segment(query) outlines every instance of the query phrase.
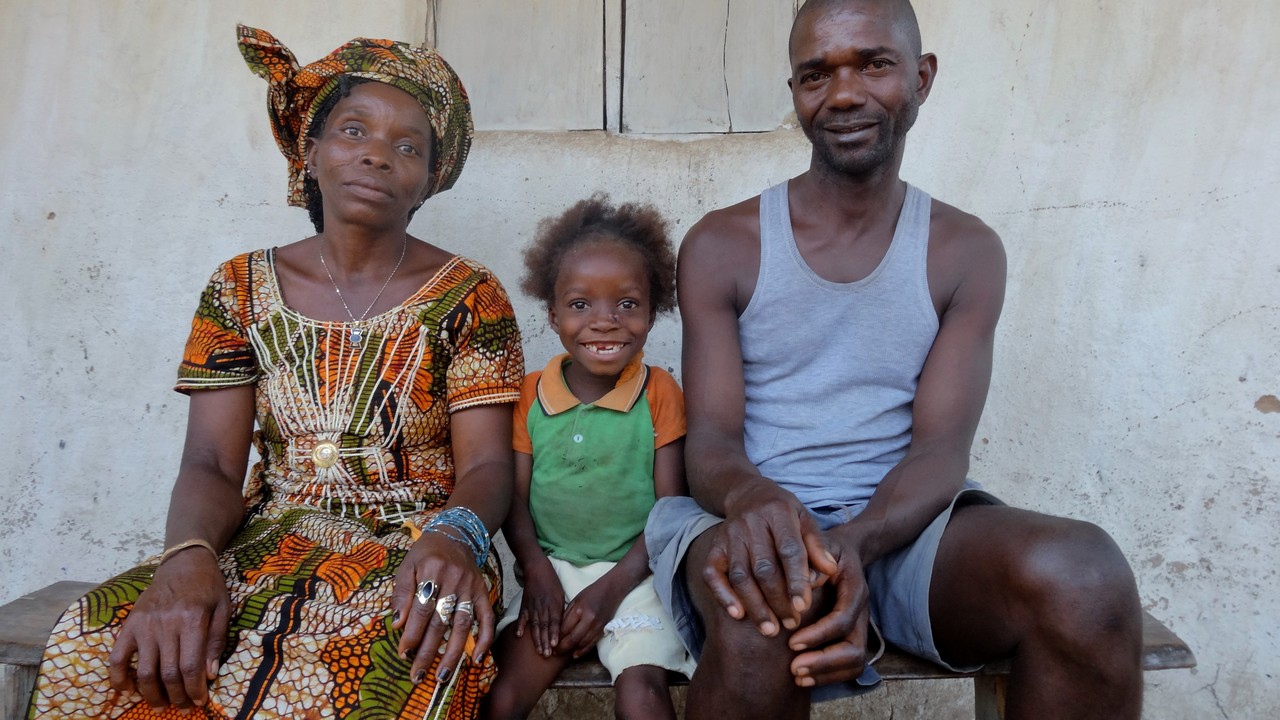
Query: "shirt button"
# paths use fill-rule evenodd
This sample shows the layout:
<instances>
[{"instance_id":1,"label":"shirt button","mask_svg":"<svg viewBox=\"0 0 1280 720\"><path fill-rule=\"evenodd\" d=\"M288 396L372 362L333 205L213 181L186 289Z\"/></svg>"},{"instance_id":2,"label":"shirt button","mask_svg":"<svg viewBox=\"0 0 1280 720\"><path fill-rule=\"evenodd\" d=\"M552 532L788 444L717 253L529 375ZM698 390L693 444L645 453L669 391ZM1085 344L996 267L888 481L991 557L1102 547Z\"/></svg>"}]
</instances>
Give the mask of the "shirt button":
<instances>
[{"instance_id":1,"label":"shirt button","mask_svg":"<svg viewBox=\"0 0 1280 720\"><path fill-rule=\"evenodd\" d=\"M580 434L575 434L573 437L573 441L576 443L581 443L583 440L583 436Z\"/></svg>"}]
</instances>

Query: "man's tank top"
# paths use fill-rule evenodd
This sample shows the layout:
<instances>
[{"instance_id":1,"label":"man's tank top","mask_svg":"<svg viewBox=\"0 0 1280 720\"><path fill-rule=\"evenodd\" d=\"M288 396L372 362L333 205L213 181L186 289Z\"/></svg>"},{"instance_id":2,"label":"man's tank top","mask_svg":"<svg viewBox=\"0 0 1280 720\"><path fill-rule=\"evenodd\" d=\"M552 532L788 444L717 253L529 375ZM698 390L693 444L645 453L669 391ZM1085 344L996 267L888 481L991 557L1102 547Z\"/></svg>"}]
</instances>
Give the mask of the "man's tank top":
<instances>
[{"instance_id":1,"label":"man's tank top","mask_svg":"<svg viewBox=\"0 0 1280 720\"><path fill-rule=\"evenodd\" d=\"M890 246L878 267L863 279L848 283L829 282L814 272L802 258L792 232L786 181L762 193L760 204L761 239L759 273L752 298L739 319L745 383L745 442L748 456L766 477L772 478L811 508L863 505L889 470L904 457L911 439L913 401L921 369L937 333L938 319L929 294L926 270L931 198L909 184Z\"/></svg>"}]
</instances>

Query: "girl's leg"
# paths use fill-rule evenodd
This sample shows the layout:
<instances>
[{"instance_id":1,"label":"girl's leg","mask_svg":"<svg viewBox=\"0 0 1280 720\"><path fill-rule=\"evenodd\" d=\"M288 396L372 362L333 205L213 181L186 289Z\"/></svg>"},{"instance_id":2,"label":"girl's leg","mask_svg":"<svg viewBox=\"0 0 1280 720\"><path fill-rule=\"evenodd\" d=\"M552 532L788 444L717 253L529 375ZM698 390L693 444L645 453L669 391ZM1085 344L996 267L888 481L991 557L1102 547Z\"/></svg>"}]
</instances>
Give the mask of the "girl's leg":
<instances>
[{"instance_id":1,"label":"girl's leg","mask_svg":"<svg viewBox=\"0 0 1280 720\"><path fill-rule=\"evenodd\" d=\"M615 683L615 717L623 720L672 719L676 717L667 682L667 670L661 667L650 665L641 665L625 669L618 677Z\"/></svg>"},{"instance_id":2,"label":"girl's leg","mask_svg":"<svg viewBox=\"0 0 1280 720\"><path fill-rule=\"evenodd\" d=\"M533 710L543 693L553 682L570 658L565 655L542 656L536 650L531 633L527 632L523 637L516 637L516 625L512 624L503 630L496 642L493 650L498 670L498 675L483 703L481 716L487 720L519 720L527 717Z\"/></svg>"}]
</instances>

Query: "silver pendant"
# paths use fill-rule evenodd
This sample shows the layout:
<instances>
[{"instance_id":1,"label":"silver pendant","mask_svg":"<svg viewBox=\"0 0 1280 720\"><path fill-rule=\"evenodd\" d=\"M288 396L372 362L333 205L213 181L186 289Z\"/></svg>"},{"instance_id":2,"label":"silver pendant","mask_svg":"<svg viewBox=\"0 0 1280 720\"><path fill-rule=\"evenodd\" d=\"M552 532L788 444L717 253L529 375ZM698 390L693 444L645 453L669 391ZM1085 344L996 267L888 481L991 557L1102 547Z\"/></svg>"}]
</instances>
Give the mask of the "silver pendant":
<instances>
[{"instance_id":1,"label":"silver pendant","mask_svg":"<svg viewBox=\"0 0 1280 720\"><path fill-rule=\"evenodd\" d=\"M355 345L361 345L363 338L363 330L359 327L353 327L350 332L350 340Z\"/></svg>"}]
</instances>

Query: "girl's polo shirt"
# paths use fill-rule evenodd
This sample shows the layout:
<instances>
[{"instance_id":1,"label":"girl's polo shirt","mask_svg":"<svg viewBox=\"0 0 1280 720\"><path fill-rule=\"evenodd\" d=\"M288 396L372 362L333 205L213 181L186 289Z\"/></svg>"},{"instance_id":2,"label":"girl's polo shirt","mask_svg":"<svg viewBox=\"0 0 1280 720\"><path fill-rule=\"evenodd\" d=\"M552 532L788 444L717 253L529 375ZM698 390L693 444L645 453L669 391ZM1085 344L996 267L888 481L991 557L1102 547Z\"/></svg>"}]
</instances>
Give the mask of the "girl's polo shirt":
<instances>
[{"instance_id":1,"label":"girl's polo shirt","mask_svg":"<svg viewBox=\"0 0 1280 720\"><path fill-rule=\"evenodd\" d=\"M639 356L625 368L613 390L592 404L582 404L564 382L563 367L571 358L566 352L553 359L544 370L525 376L520 399L514 415L514 450L532 455L529 505L541 548L548 555L580 565L621 559L641 534L655 500L653 466L655 450L684 436L686 429L682 394L673 377L662 369L645 366Z\"/></svg>"}]
</instances>

